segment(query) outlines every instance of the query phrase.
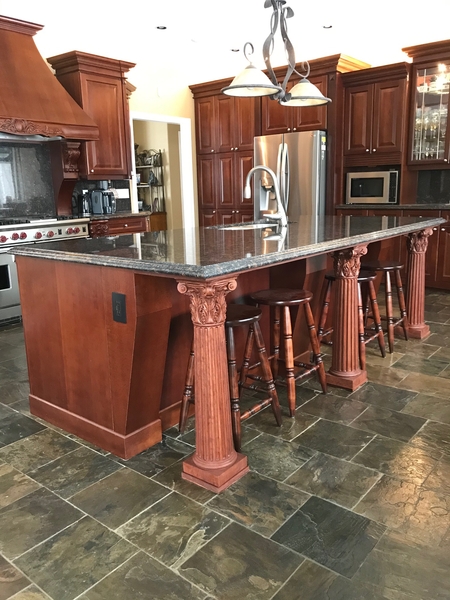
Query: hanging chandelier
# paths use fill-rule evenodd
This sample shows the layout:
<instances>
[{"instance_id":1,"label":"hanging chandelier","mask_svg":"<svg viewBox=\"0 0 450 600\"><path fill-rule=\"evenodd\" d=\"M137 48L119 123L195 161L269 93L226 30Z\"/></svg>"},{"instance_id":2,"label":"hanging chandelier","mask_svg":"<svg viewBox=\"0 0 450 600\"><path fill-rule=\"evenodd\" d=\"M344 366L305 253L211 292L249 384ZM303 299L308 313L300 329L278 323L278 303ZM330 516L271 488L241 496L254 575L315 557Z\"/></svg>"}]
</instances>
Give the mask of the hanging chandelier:
<instances>
[{"instance_id":1,"label":"hanging chandelier","mask_svg":"<svg viewBox=\"0 0 450 600\"><path fill-rule=\"evenodd\" d=\"M287 32L287 19L294 16L293 10L286 5L286 0L265 0L264 8L272 7L272 12L270 24L270 33L263 45L263 56L267 70L268 76L252 64L250 57L254 52L254 46L248 41L244 46L244 54L249 64L241 73L234 78L230 85L220 90L227 95L241 97L251 97L268 96L272 99L277 100L282 106L313 106L325 104L332 101L323 95L318 88L309 81L310 67L306 60L299 64L302 72L296 71L296 66L294 49ZM279 26L288 61L287 71L282 84L278 82L270 61L274 46L274 38ZM287 85L290 78L294 72L301 78L288 92Z\"/></svg>"}]
</instances>

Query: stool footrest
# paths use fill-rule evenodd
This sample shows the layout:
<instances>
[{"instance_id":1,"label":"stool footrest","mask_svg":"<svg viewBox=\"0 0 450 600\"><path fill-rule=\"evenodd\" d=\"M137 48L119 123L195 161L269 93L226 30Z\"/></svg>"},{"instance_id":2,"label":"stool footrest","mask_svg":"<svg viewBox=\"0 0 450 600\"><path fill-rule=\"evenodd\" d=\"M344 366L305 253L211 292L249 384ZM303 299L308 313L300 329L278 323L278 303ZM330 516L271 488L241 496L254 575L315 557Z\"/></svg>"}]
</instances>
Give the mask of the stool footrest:
<instances>
[{"instance_id":1,"label":"stool footrest","mask_svg":"<svg viewBox=\"0 0 450 600\"><path fill-rule=\"evenodd\" d=\"M271 398L267 398L267 399L261 401L245 411L240 414L240 420L243 421L256 414L271 404L272 400ZM262 390L265 391L267 390Z\"/></svg>"}]
</instances>

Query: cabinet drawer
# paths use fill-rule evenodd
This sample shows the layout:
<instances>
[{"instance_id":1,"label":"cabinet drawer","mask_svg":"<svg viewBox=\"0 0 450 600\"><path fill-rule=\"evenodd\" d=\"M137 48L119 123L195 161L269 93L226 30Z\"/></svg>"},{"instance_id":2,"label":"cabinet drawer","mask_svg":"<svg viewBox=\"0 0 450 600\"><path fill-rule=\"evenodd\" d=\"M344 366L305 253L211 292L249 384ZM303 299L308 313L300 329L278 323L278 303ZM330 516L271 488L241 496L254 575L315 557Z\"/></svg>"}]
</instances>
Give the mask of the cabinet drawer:
<instances>
[{"instance_id":1,"label":"cabinet drawer","mask_svg":"<svg viewBox=\"0 0 450 600\"><path fill-rule=\"evenodd\" d=\"M150 221L148 216L139 216L135 217L117 218L95 220L89 224L89 232L92 237L99 237L113 235L137 233L149 231L150 227Z\"/></svg>"}]
</instances>

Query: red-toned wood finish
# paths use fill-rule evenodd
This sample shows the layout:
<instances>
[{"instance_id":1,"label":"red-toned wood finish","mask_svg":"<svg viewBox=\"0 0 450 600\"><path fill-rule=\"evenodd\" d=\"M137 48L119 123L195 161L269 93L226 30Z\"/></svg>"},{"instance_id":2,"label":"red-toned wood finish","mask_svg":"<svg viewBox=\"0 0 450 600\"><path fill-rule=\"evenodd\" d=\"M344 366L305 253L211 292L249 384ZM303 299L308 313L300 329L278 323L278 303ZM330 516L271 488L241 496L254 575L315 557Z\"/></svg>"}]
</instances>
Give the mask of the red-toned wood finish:
<instances>
[{"instance_id":1,"label":"red-toned wood finish","mask_svg":"<svg viewBox=\"0 0 450 600\"><path fill-rule=\"evenodd\" d=\"M450 289L450 211L442 211L441 216L447 219L447 223L440 225L439 230L438 263L436 279L439 286L443 289Z\"/></svg>"},{"instance_id":2,"label":"red-toned wood finish","mask_svg":"<svg viewBox=\"0 0 450 600\"><path fill-rule=\"evenodd\" d=\"M408 239L408 263L406 305L406 309L408 317L407 332L413 338L423 339L428 336L430 332L430 328L425 322L424 314L425 304L425 299L423 291L425 287L425 257L428 245L428 239L433 233L432 228L428 228L416 233L409 234Z\"/></svg>"},{"instance_id":3,"label":"red-toned wood finish","mask_svg":"<svg viewBox=\"0 0 450 600\"><path fill-rule=\"evenodd\" d=\"M194 373L196 389L196 452L183 462L182 477L218 493L239 479L248 472L247 457L236 452L233 445L225 336L224 326L226 315L226 305L225 296L237 287L235 277L205 283L179 280L178 291L190 297L191 314L194 327L194 344L195 362Z\"/></svg>"},{"instance_id":4,"label":"red-toned wood finish","mask_svg":"<svg viewBox=\"0 0 450 600\"><path fill-rule=\"evenodd\" d=\"M0 79L2 83L2 94L0 106L0 131L16 135L40 135L48 137L60 136L70 140L96 140L99 136L99 130L93 119L68 95L49 69L36 47L33 37L43 26L8 17L0 16Z\"/></svg>"},{"instance_id":5,"label":"red-toned wood finish","mask_svg":"<svg viewBox=\"0 0 450 600\"><path fill-rule=\"evenodd\" d=\"M82 108L98 125L100 136L98 141L83 144L80 162L80 175L86 179L122 179L131 177L131 152L128 101L128 96L134 86L127 84L125 74L136 64L75 51L46 59L55 70L55 74L58 80Z\"/></svg>"},{"instance_id":6,"label":"red-toned wood finish","mask_svg":"<svg viewBox=\"0 0 450 600\"><path fill-rule=\"evenodd\" d=\"M359 245L351 248L333 253L335 282L334 287L334 319L332 363L327 375L327 382L332 385L337 385L344 388L354 390L367 381L367 372L362 370L360 364L359 348L358 285L358 279L361 257L367 253L367 245Z\"/></svg>"},{"instance_id":7,"label":"red-toned wood finish","mask_svg":"<svg viewBox=\"0 0 450 600\"><path fill-rule=\"evenodd\" d=\"M146 216L137 214L134 216L130 215L122 217L105 218L91 220L89 224L89 233L91 237L100 237L112 235L129 234L151 231L151 215Z\"/></svg>"}]
</instances>

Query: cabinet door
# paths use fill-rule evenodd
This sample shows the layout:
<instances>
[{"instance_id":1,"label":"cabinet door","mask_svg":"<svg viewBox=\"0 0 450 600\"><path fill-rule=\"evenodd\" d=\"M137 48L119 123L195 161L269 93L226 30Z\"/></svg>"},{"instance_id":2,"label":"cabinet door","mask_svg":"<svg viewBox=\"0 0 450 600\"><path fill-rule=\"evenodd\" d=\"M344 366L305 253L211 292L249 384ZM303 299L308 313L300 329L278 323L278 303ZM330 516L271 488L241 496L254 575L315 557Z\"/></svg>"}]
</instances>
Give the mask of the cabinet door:
<instances>
[{"instance_id":1,"label":"cabinet door","mask_svg":"<svg viewBox=\"0 0 450 600\"><path fill-rule=\"evenodd\" d=\"M103 77L97 74L93 75L82 74L81 80L83 103L83 108L98 126L100 134L98 141L86 142L84 147L86 164L86 173L81 173L87 177L94 176L98 179L108 179L130 177L130 149L127 141L126 128L129 122L125 122L125 106L127 101L123 82L109 77Z\"/></svg>"},{"instance_id":2,"label":"cabinet door","mask_svg":"<svg viewBox=\"0 0 450 600\"><path fill-rule=\"evenodd\" d=\"M215 107L214 96L203 98L195 100L196 132L196 139L197 153L202 154L212 153L216 150L215 117Z\"/></svg>"},{"instance_id":3,"label":"cabinet door","mask_svg":"<svg viewBox=\"0 0 450 600\"><path fill-rule=\"evenodd\" d=\"M211 210L205 209L207 210L200 210L199 213L199 222L200 226L205 227L210 226L214 226L218 224L217 219L217 211L215 210Z\"/></svg>"},{"instance_id":4,"label":"cabinet door","mask_svg":"<svg viewBox=\"0 0 450 600\"><path fill-rule=\"evenodd\" d=\"M354 154L369 153L371 148L373 93L373 84L348 87L345 91L344 136L344 154L349 155Z\"/></svg>"},{"instance_id":5,"label":"cabinet door","mask_svg":"<svg viewBox=\"0 0 450 600\"><path fill-rule=\"evenodd\" d=\"M234 163L235 153L229 152L216 155L216 162L215 175L217 183L217 197L216 208L221 209L232 209L234 206L234 192L235 188L234 173Z\"/></svg>"},{"instance_id":6,"label":"cabinet door","mask_svg":"<svg viewBox=\"0 0 450 600\"><path fill-rule=\"evenodd\" d=\"M239 151L253 151L254 143L254 137L261 134L261 98L255 98L236 97L233 117L234 129L234 147Z\"/></svg>"},{"instance_id":7,"label":"cabinet door","mask_svg":"<svg viewBox=\"0 0 450 600\"><path fill-rule=\"evenodd\" d=\"M374 88L373 111L372 142L371 146L372 152L401 152L403 148L403 136L404 126L406 79L395 80L375 83Z\"/></svg>"},{"instance_id":8,"label":"cabinet door","mask_svg":"<svg viewBox=\"0 0 450 600\"><path fill-rule=\"evenodd\" d=\"M217 224L220 225L230 225L235 223L235 210L218 210L217 213Z\"/></svg>"},{"instance_id":9,"label":"cabinet door","mask_svg":"<svg viewBox=\"0 0 450 600\"><path fill-rule=\"evenodd\" d=\"M307 107L297 107L293 109L293 131L307 131L321 129L326 129L327 125L327 106L325 103L324 105ZM311 83L317 86L324 96L327 96L327 76L308 77Z\"/></svg>"},{"instance_id":10,"label":"cabinet door","mask_svg":"<svg viewBox=\"0 0 450 600\"><path fill-rule=\"evenodd\" d=\"M261 134L264 135L279 133L285 133L291 131L292 129L293 116L294 108L285 107L281 105L275 100L273 100L266 96L261 98L262 124L262 129Z\"/></svg>"},{"instance_id":11,"label":"cabinet door","mask_svg":"<svg viewBox=\"0 0 450 600\"><path fill-rule=\"evenodd\" d=\"M235 116L234 112L235 104L235 98L224 95L213 97L216 104L216 119L213 125L216 125L216 136L217 142L215 150L219 152L229 152L234 151L235 143L234 135L235 121Z\"/></svg>"},{"instance_id":12,"label":"cabinet door","mask_svg":"<svg viewBox=\"0 0 450 600\"><path fill-rule=\"evenodd\" d=\"M442 217L447 218L447 223L443 224L439 226L438 255L438 259L436 283L439 288L450 290L450 213L443 212Z\"/></svg>"},{"instance_id":13,"label":"cabinet door","mask_svg":"<svg viewBox=\"0 0 450 600\"><path fill-rule=\"evenodd\" d=\"M253 211L254 202L253 199L253 181L251 182L252 190L251 198L244 198L244 189L246 177L253 166L253 151L248 151L246 152L239 152L234 155L234 176L233 174L234 182L234 207L238 210L244 210Z\"/></svg>"},{"instance_id":14,"label":"cabinet door","mask_svg":"<svg viewBox=\"0 0 450 600\"><path fill-rule=\"evenodd\" d=\"M211 155L205 156L199 155L197 158L198 182L198 197L199 209L211 208L212 209L216 207L216 189L215 162L216 155Z\"/></svg>"}]
</instances>

